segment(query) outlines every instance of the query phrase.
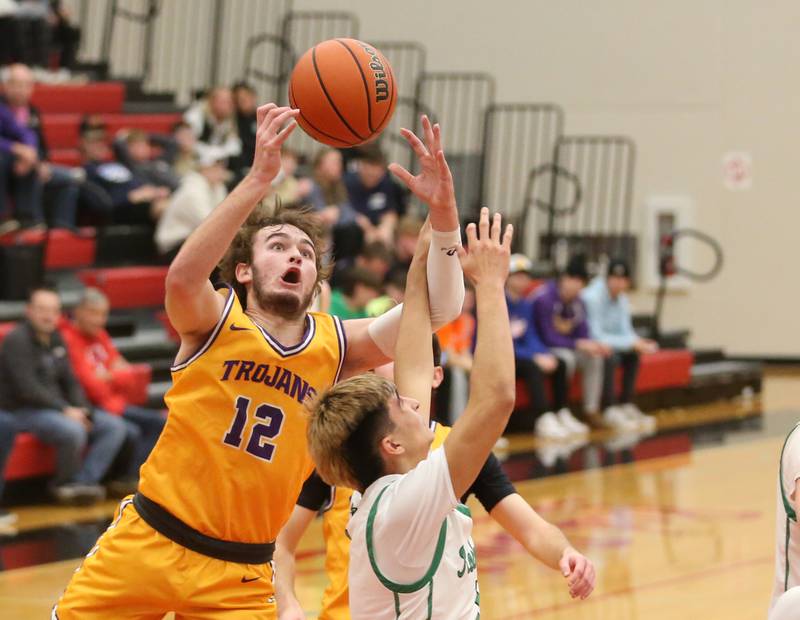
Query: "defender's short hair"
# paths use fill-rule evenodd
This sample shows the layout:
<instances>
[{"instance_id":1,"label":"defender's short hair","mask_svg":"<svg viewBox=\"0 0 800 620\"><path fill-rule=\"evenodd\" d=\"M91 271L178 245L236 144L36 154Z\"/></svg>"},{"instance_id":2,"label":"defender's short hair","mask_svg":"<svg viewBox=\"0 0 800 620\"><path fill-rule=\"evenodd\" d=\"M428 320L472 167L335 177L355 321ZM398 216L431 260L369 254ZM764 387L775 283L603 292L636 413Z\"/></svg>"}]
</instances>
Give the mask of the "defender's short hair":
<instances>
[{"instance_id":1,"label":"defender's short hair","mask_svg":"<svg viewBox=\"0 0 800 620\"><path fill-rule=\"evenodd\" d=\"M389 399L397 396L397 389L391 381L373 374L364 374L339 383L328 390L316 399L307 404L309 419L307 434L309 449L318 473L327 483L362 490L383 475L384 465L380 454L379 441L394 428L389 416Z\"/></svg>"}]
</instances>

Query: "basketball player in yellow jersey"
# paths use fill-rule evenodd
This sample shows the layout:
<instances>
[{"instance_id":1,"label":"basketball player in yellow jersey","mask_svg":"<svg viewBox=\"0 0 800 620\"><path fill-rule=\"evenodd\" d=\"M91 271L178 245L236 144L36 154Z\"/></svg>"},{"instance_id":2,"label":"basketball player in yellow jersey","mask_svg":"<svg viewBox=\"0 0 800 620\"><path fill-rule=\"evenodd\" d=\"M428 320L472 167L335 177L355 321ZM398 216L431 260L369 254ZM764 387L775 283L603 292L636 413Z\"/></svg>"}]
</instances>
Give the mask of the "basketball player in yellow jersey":
<instances>
[{"instance_id":1,"label":"basketball player in yellow jersey","mask_svg":"<svg viewBox=\"0 0 800 620\"><path fill-rule=\"evenodd\" d=\"M173 610L177 620L275 618L271 563L275 538L290 514L301 485L311 470L305 435L304 398L327 389L343 373L354 374L386 362L393 352L402 311L376 319L340 322L329 315L306 312L323 277L321 231L316 219L302 212L277 209L273 214L257 208L280 169L280 148L295 127L296 110L270 104L259 108L256 152L251 172L191 235L168 270L166 309L182 340L173 371L173 385L166 398L170 413L166 428L141 472L138 494L123 501L114 520L85 559L52 612L52 618L70 619L129 618L156 620ZM402 132L418 156L420 173L415 177L395 164L391 168L430 209L433 249L426 260L431 282L431 311L442 323L457 316L463 298L462 277L454 249L460 242L452 179L443 154L439 129L424 118L425 144L409 131ZM222 276L232 285L216 292L207 279L220 260Z\"/></svg>"}]
</instances>

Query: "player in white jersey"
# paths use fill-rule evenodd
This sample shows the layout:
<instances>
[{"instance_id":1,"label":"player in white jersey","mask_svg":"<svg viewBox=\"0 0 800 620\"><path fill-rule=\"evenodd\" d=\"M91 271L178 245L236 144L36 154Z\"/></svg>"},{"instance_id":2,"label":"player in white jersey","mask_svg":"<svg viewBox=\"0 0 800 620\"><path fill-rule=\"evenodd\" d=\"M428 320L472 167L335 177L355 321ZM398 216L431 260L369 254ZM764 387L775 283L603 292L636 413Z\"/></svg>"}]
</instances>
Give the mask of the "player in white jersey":
<instances>
[{"instance_id":1,"label":"player in white jersey","mask_svg":"<svg viewBox=\"0 0 800 620\"><path fill-rule=\"evenodd\" d=\"M778 480L776 519L776 556L775 579L770 609L775 607L779 597L792 588L800 585L800 529L798 525L798 510L800 506L800 423L794 427L785 440L781 453Z\"/></svg>"},{"instance_id":2,"label":"player in white jersey","mask_svg":"<svg viewBox=\"0 0 800 620\"><path fill-rule=\"evenodd\" d=\"M501 241L500 217L496 214L490 230L488 210L481 212L479 236L473 223L468 228L469 251L458 248L462 267L476 289L479 330L468 406L441 447L427 455L434 436L427 423L430 407L430 380L433 364L430 347L419 345L431 338L429 317L425 305L425 284L418 251L410 271L396 355L396 386L383 377L364 375L342 382L320 397L312 408L308 432L310 449L319 473L328 483L346 485L364 494L348 526L350 537L350 607L352 619L476 619L480 613L475 550L471 537L472 522L469 510L458 501L475 479L497 438L501 435L513 407L514 393L513 352L503 286L508 271L511 237L510 225ZM592 588L577 575L570 581L574 595L584 597Z\"/></svg>"}]
</instances>

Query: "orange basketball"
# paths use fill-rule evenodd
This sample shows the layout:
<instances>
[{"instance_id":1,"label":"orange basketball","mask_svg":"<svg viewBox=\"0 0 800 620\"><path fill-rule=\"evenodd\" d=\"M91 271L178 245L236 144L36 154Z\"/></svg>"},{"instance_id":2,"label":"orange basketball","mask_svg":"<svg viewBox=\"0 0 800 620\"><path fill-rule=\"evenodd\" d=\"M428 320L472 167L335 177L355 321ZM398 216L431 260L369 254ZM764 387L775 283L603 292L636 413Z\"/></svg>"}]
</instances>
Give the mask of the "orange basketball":
<instances>
[{"instance_id":1,"label":"orange basketball","mask_svg":"<svg viewBox=\"0 0 800 620\"><path fill-rule=\"evenodd\" d=\"M376 138L390 121L397 99L397 89L391 67L381 52L368 44L354 39L338 38L319 43L304 54L293 69L289 84L289 105L300 110L297 122L309 136L318 141L334 147L352 147Z\"/></svg>"}]
</instances>

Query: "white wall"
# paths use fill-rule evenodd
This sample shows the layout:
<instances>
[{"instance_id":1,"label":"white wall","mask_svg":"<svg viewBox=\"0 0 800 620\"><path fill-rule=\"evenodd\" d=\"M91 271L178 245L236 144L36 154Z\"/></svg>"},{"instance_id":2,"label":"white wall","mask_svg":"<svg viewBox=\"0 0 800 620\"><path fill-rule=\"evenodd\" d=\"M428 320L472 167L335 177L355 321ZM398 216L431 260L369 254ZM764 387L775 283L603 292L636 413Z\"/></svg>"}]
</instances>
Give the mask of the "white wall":
<instances>
[{"instance_id":1,"label":"white wall","mask_svg":"<svg viewBox=\"0 0 800 620\"><path fill-rule=\"evenodd\" d=\"M360 15L362 39L412 39L426 45L430 70L486 70L496 75L499 101L554 101L565 107L567 133L622 133L633 137L639 147L634 202L642 231L644 202L649 195L674 194L690 196L695 205L694 225L718 238L725 250L725 269L715 281L669 297L665 317L666 327L691 327L695 346L723 345L730 353L800 356L800 337L795 326L800 305L798 234L800 230L798 150L800 143L800 3L792 0L673 0L669 2L548 0L526 0L495 2L452 0L405 0L398 2L355 0L295 0L295 9L347 9ZM726 150L749 150L754 160L754 182L751 190L731 193L722 184L721 157ZM653 307L652 295L642 292L634 299L641 310Z\"/></svg>"}]
</instances>

